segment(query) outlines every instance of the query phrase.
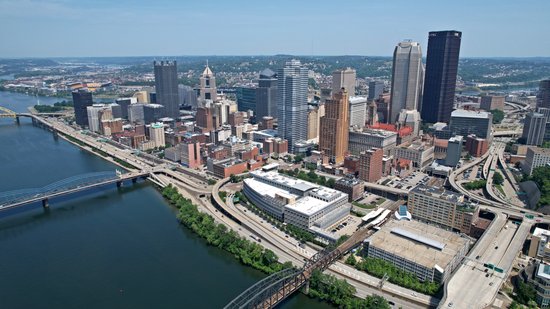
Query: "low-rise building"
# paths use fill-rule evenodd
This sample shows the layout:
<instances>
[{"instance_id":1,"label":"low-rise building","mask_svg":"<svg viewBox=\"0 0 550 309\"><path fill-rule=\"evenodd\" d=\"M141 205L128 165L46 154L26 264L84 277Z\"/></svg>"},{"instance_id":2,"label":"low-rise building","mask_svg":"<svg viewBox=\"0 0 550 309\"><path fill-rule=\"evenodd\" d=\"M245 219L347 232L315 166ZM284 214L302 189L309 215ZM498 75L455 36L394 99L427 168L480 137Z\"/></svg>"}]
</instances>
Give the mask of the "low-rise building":
<instances>
[{"instance_id":1,"label":"low-rise building","mask_svg":"<svg viewBox=\"0 0 550 309\"><path fill-rule=\"evenodd\" d=\"M396 147L393 152L395 159L404 159L411 160L415 169L423 169L430 165L434 159L434 146L427 143L423 141L418 140L416 141L402 144Z\"/></svg>"},{"instance_id":2,"label":"low-rise building","mask_svg":"<svg viewBox=\"0 0 550 309\"><path fill-rule=\"evenodd\" d=\"M550 231L537 227L534 231L532 236L528 253L529 256L546 261L550 261Z\"/></svg>"},{"instance_id":3,"label":"low-rise building","mask_svg":"<svg viewBox=\"0 0 550 309\"><path fill-rule=\"evenodd\" d=\"M403 270L415 274L421 281L431 281L442 284L447 280L454 269L459 266L469 247L469 240L458 234L416 221L400 220L387 222L384 226L364 241L364 254L370 258L378 258L391 263Z\"/></svg>"},{"instance_id":4,"label":"low-rise building","mask_svg":"<svg viewBox=\"0 0 550 309\"><path fill-rule=\"evenodd\" d=\"M210 158L208 159L207 164L208 171L212 173L215 176L219 178L226 178L231 176L229 175L237 175L243 173L248 169L247 162L238 159L233 157L221 160L214 160Z\"/></svg>"},{"instance_id":5,"label":"low-rise building","mask_svg":"<svg viewBox=\"0 0 550 309\"><path fill-rule=\"evenodd\" d=\"M334 189L348 194L348 201L351 202L359 199L363 196L365 189L364 183L358 179L354 177L344 177L339 179L335 182Z\"/></svg>"},{"instance_id":6,"label":"low-rise building","mask_svg":"<svg viewBox=\"0 0 550 309\"><path fill-rule=\"evenodd\" d=\"M349 133L349 141L348 148L349 152L355 155L358 155L362 152L370 149L374 147L384 150L384 154L388 154L396 145L397 139L397 133L389 131L377 129L351 129Z\"/></svg>"},{"instance_id":7,"label":"low-rise building","mask_svg":"<svg viewBox=\"0 0 550 309\"><path fill-rule=\"evenodd\" d=\"M468 135L466 139L466 147L465 145L466 150L471 156L476 157L480 157L484 155L487 151L489 147L489 143L487 139L480 138L475 135Z\"/></svg>"},{"instance_id":8,"label":"low-rise building","mask_svg":"<svg viewBox=\"0 0 550 309\"><path fill-rule=\"evenodd\" d=\"M249 200L257 206L279 220L284 222L313 232L317 229L325 229L341 220L349 214L351 208L348 202L348 197L345 193L332 189L320 186L315 184L279 174L275 171L267 171L257 170L249 174L253 177L243 180L243 191Z\"/></svg>"},{"instance_id":9,"label":"low-rise building","mask_svg":"<svg viewBox=\"0 0 550 309\"><path fill-rule=\"evenodd\" d=\"M449 125L451 133L454 135L458 135L467 136L471 134L474 134L481 138L490 139L492 126L492 114L488 112L480 111L459 110L461 109L452 112L451 116L450 125Z\"/></svg>"}]
</instances>

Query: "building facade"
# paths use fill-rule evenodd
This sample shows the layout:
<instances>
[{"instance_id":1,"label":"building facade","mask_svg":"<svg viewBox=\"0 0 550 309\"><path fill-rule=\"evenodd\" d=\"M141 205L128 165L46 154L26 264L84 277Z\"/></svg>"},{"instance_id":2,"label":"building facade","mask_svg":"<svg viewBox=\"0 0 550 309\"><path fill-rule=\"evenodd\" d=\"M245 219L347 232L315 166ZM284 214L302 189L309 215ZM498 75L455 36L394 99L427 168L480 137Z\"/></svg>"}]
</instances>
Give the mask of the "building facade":
<instances>
[{"instance_id":1,"label":"building facade","mask_svg":"<svg viewBox=\"0 0 550 309\"><path fill-rule=\"evenodd\" d=\"M429 36L425 77L424 82L423 101L421 111L422 120L429 123L443 122L448 123L450 118L454 103L457 74L461 40L462 33L458 31L444 31L430 32Z\"/></svg>"},{"instance_id":2,"label":"building facade","mask_svg":"<svg viewBox=\"0 0 550 309\"><path fill-rule=\"evenodd\" d=\"M73 103L75 115L75 122L82 127L88 125L87 107L93 105L92 93L86 90L78 90L72 92Z\"/></svg>"},{"instance_id":3,"label":"building facade","mask_svg":"<svg viewBox=\"0 0 550 309\"><path fill-rule=\"evenodd\" d=\"M326 100L325 105L325 114L320 120L319 150L334 164L339 164L343 163L345 154L348 150L349 126L349 109L348 94L344 87L337 93L333 94L332 99Z\"/></svg>"},{"instance_id":4,"label":"building facade","mask_svg":"<svg viewBox=\"0 0 550 309\"><path fill-rule=\"evenodd\" d=\"M178 87L177 66L176 61L155 61L154 64L155 86L156 92L156 103L163 105L165 108L165 116L175 119L179 118L179 96Z\"/></svg>"},{"instance_id":5,"label":"building facade","mask_svg":"<svg viewBox=\"0 0 550 309\"><path fill-rule=\"evenodd\" d=\"M422 54L420 46L417 42L405 41L398 43L394 51L393 60L391 97L390 110L390 116L389 123L395 123L398 119L399 113L403 110L419 110L422 98L424 71L424 67L422 61Z\"/></svg>"},{"instance_id":6,"label":"building facade","mask_svg":"<svg viewBox=\"0 0 550 309\"><path fill-rule=\"evenodd\" d=\"M383 173L383 158L384 154L382 149L376 148L372 148L367 150L360 153L359 160L359 178L364 181L373 183L377 181L382 177Z\"/></svg>"},{"instance_id":7,"label":"building facade","mask_svg":"<svg viewBox=\"0 0 550 309\"><path fill-rule=\"evenodd\" d=\"M356 78L356 71L348 67L348 68L336 70L332 74L332 95L336 94L340 92L342 88L345 88L349 96L355 96Z\"/></svg>"},{"instance_id":8,"label":"building facade","mask_svg":"<svg viewBox=\"0 0 550 309\"><path fill-rule=\"evenodd\" d=\"M525 160L522 167L523 172L527 174L527 175L531 175L536 167L547 166L550 162L550 149L546 148L532 147L528 147L526 155Z\"/></svg>"},{"instance_id":9,"label":"building facade","mask_svg":"<svg viewBox=\"0 0 550 309\"><path fill-rule=\"evenodd\" d=\"M288 140L290 151L294 152L294 145L298 142L307 140L307 118L308 106L307 102L308 86L308 69L302 65L299 60L292 60L287 62L283 68L279 69L278 76L278 94L277 98L278 114L278 131L279 137Z\"/></svg>"},{"instance_id":10,"label":"building facade","mask_svg":"<svg viewBox=\"0 0 550 309\"><path fill-rule=\"evenodd\" d=\"M354 126L359 128L363 128L367 121L367 97L359 96L350 96L349 99L349 126Z\"/></svg>"},{"instance_id":11,"label":"building facade","mask_svg":"<svg viewBox=\"0 0 550 309\"><path fill-rule=\"evenodd\" d=\"M544 80L540 81L539 88L539 92L537 96L537 107L550 108L550 79L546 79L548 80Z\"/></svg>"},{"instance_id":12,"label":"building facade","mask_svg":"<svg viewBox=\"0 0 550 309\"><path fill-rule=\"evenodd\" d=\"M532 145L539 146L543 144L546 127L547 119L545 115L540 113L532 112L526 115L522 135L522 140L525 145Z\"/></svg>"},{"instance_id":13,"label":"building facade","mask_svg":"<svg viewBox=\"0 0 550 309\"><path fill-rule=\"evenodd\" d=\"M489 112L477 111L472 111L459 109L451 112L450 129L452 135L460 135L465 137L471 134L475 134L477 136L481 138L490 139L491 135L493 115Z\"/></svg>"}]
</instances>

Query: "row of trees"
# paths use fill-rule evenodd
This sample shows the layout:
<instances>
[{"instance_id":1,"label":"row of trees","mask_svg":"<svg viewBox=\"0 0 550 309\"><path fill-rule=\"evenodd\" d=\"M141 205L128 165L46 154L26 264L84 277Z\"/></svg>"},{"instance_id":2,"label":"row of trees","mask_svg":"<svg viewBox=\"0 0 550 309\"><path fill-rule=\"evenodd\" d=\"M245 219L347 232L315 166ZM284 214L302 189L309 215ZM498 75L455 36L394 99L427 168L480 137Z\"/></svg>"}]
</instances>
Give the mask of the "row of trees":
<instances>
[{"instance_id":1,"label":"row of trees","mask_svg":"<svg viewBox=\"0 0 550 309\"><path fill-rule=\"evenodd\" d=\"M173 186L169 185L162 190L163 196L179 209L178 219L182 224L190 229L205 240L210 245L217 247L234 255L242 264L251 266L264 272L270 274L293 266L290 262L282 264L278 263L278 258L271 250L265 249L257 243L241 237L234 230L228 230L226 226L222 224L216 224L213 218L207 214L200 212L197 207L188 199L183 197Z\"/></svg>"},{"instance_id":2,"label":"row of trees","mask_svg":"<svg viewBox=\"0 0 550 309\"><path fill-rule=\"evenodd\" d=\"M279 170L279 173L285 174L292 177L318 184L318 185L325 186L330 188L334 188L335 182L333 178L322 176L317 175L313 169L308 172L303 171L296 168L297 169L291 170Z\"/></svg>"},{"instance_id":3,"label":"row of trees","mask_svg":"<svg viewBox=\"0 0 550 309\"><path fill-rule=\"evenodd\" d=\"M341 308L355 308L378 309L389 309L391 308L389 304L383 297L376 295L368 296L364 299L357 298L354 296L356 289L344 280L338 279L331 275L324 274L317 270L314 270L310 279L310 290L308 295L331 303Z\"/></svg>"},{"instance_id":4,"label":"row of trees","mask_svg":"<svg viewBox=\"0 0 550 309\"><path fill-rule=\"evenodd\" d=\"M381 279L385 274L389 277L388 281L395 284L414 290L418 292L430 295L436 295L440 290L439 284L431 281L420 281L414 273L408 272L397 267L391 263L381 259L367 257L358 262L352 254L346 261L346 263L353 266L357 269L368 273Z\"/></svg>"}]
</instances>

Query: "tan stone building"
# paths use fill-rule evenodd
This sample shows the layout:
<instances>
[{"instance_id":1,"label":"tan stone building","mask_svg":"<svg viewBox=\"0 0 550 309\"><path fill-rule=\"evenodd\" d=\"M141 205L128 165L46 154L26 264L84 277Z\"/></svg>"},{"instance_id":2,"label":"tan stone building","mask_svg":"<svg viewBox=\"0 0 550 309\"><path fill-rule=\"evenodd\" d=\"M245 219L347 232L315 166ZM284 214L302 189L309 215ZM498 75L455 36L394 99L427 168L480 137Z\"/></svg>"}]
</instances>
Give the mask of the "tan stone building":
<instances>
[{"instance_id":1,"label":"tan stone building","mask_svg":"<svg viewBox=\"0 0 550 309\"><path fill-rule=\"evenodd\" d=\"M327 100L325 104L325 116L321 118L320 123L319 148L323 155L327 156L332 163L339 164L343 163L348 147L349 131L349 110L348 93L343 87L340 92L336 94L333 94L332 99Z\"/></svg>"}]
</instances>

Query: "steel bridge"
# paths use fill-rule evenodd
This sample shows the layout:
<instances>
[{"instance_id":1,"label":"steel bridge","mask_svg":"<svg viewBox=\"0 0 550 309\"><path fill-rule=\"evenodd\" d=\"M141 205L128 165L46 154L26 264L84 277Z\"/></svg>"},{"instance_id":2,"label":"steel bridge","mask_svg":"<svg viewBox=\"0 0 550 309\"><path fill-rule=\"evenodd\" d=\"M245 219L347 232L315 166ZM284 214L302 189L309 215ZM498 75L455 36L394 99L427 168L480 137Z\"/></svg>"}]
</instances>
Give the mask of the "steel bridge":
<instances>
[{"instance_id":1,"label":"steel bridge","mask_svg":"<svg viewBox=\"0 0 550 309\"><path fill-rule=\"evenodd\" d=\"M17 113L4 107L0 106L0 118L14 118L14 120L17 116Z\"/></svg>"},{"instance_id":2,"label":"steel bridge","mask_svg":"<svg viewBox=\"0 0 550 309\"><path fill-rule=\"evenodd\" d=\"M41 201L44 208L48 208L48 200L52 198L70 194L90 189L101 186L115 183L120 187L123 181L128 180L137 181L137 178L146 177L149 173L137 172L122 174L114 172L99 172L83 174L74 176L61 180L40 188L31 188L9 191L0 193L0 211L11 209L31 203Z\"/></svg>"},{"instance_id":3,"label":"steel bridge","mask_svg":"<svg viewBox=\"0 0 550 309\"><path fill-rule=\"evenodd\" d=\"M347 240L335 249L325 249L317 253L309 259L301 269L286 269L271 275L256 283L238 296L223 308L227 309L246 308L262 309L273 308L290 295L297 291L303 286L307 284L312 275L315 270L324 271L344 254L357 246L367 237L373 232L369 226L365 226L354 234Z\"/></svg>"}]
</instances>

